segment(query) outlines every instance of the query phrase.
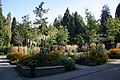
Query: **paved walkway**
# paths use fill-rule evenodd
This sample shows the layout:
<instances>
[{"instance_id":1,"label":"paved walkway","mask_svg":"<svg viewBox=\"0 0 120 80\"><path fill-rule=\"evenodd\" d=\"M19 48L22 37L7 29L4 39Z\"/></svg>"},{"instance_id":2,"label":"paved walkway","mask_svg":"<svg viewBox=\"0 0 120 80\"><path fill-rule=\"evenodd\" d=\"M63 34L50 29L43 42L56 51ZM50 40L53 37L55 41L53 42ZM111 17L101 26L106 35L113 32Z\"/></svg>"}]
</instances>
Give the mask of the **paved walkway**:
<instances>
[{"instance_id":1,"label":"paved walkway","mask_svg":"<svg viewBox=\"0 0 120 80\"><path fill-rule=\"evenodd\" d=\"M92 67L85 66L81 65L76 65L77 69L77 70L69 72L59 74L48 76L43 77L31 78L27 78L23 77L20 73L16 71L15 66L11 66L8 62L7 64L3 66L3 65L4 64L0 65L0 80L120 80L120 60L116 60L115 62L111 62L103 65ZM112 79L113 78L115 79Z\"/></svg>"}]
</instances>

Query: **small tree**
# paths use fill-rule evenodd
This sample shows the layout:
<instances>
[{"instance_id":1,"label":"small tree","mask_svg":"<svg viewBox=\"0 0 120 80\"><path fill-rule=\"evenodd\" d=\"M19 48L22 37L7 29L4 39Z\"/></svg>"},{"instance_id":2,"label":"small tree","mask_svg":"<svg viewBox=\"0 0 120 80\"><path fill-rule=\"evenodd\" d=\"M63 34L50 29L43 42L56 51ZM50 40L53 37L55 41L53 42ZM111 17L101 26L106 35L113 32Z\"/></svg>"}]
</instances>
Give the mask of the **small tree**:
<instances>
[{"instance_id":1,"label":"small tree","mask_svg":"<svg viewBox=\"0 0 120 80\"><path fill-rule=\"evenodd\" d=\"M32 29L31 22L29 19L29 15L26 15L22 17L22 24L21 25L23 26L19 27L23 29L22 30L21 32L23 33L21 33L24 38L24 40L23 45L27 46L27 42L29 38L31 41L33 33Z\"/></svg>"},{"instance_id":2,"label":"small tree","mask_svg":"<svg viewBox=\"0 0 120 80\"><path fill-rule=\"evenodd\" d=\"M69 40L68 41L69 36L69 32L68 31L65 27L61 26L58 28L57 38L56 39L57 44L63 45L67 44Z\"/></svg>"},{"instance_id":3,"label":"small tree","mask_svg":"<svg viewBox=\"0 0 120 80\"><path fill-rule=\"evenodd\" d=\"M108 26L108 31L106 35L107 35L107 40L110 41L111 41L111 42L114 46L115 37L116 39L117 34L120 34L120 22L119 18L111 18L108 20L108 24L109 28Z\"/></svg>"},{"instance_id":4,"label":"small tree","mask_svg":"<svg viewBox=\"0 0 120 80\"><path fill-rule=\"evenodd\" d=\"M38 20L37 18L35 23L38 24L38 23L42 25L48 23L46 21L47 17L43 18L43 15L48 13L48 10L50 9L44 9L43 6L44 2L41 2L39 6L34 9L36 10L33 10L34 14L36 14L36 17L38 17Z\"/></svg>"},{"instance_id":5,"label":"small tree","mask_svg":"<svg viewBox=\"0 0 120 80\"><path fill-rule=\"evenodd\" d=\"M93 49L91 49L91 44L94 43L99 42L99 36L97 32L99 31L99 25L97 21L96 21L94 17L91 13L91 12L88 11L88 9L85 10L87 25L85 26L86 34L83 36L85 37L85 41L88 45L87 50L87 56L89 56L89 52Z\"/></svg>"},{"instance_id":6,"label":"small tree","mask_svg":"<svg viewBox=\"0 0 120 80\"><path fill-rule=\"evenodd\" d=\"M50 45L57 43L56 42L57 35L58 33L58 29L55 27L51 25L50 25L48 29L48 35L50 36L49 41L48 41Z\"/></svg>"},{"instance_id":7,"label":"small tree","mask_svg":"<svg viewBox=\"0 0 120 80\"><path fill-rule=\"evenodd\" d=\"M97 33L99 30L99 25L97 21L96 21L94 17L91 13L92 12L87 11L89 10L87 8L85 12L86 16L87 24L85 27L86 31L86 35L85 35L88 39L85 41L89 43L89 44L95 42L99 42L98 35L98 33Z\"/></svg>"},{"instance_id":8,"label":"small tree","mask_svg":"<svg viewBox=\"0 0 120 80\"><path fill-rule=\"evenodd\" d=\"M75 39L75 44L77 44L80 48L85 42L85 41L83 37L82 38L81 34L77 35L74 39Z\"/></svg>"}]
</instances>

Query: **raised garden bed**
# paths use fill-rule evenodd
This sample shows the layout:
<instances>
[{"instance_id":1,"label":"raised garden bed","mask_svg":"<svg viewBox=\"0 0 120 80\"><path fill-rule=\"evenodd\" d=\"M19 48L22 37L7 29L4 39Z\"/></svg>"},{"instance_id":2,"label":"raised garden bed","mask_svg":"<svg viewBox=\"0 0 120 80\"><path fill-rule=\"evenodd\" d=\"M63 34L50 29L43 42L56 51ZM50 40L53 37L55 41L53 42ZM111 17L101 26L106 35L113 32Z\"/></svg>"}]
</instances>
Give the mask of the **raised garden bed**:
<instances>
[{"instance_id":1,"label":"raised garden bed","mask_svg":"<svg viewBox=\"0 0 120 80\"><path fill-rule=\"evenodd\" d=\"M38 77L50 75L61 73L65 72L65 67L60 65L61 66L56 66L42 67L37 67L31 68L27 66L25 66L21 64L18 63L17 65L17 69L23 76L28 77Z\"/></svg>"},{"instance_id":2,"label":"raised garden bed","mask_svg":"<svg viewBox=\"0 0 120 80\"><path fill-rule=\"evenodd\" d=\"M32 72L30 67L22 65L22 64L17 63L17 69L23 76L28 77L32 77L34 76L30 73Z\"/></svg>"},{"instance_id":3,"label":"raised garden bed","mask_svg":"<svg viewBox=\"0 0 120 80\"><path fill-rule=\"evenodd\" d=\"M65 72L65 67L63 66L51 66L49 67L35 67L35 76L37 77L41 76L45 76L55 74L61 73Z\"/></svg>"}]
</instances>

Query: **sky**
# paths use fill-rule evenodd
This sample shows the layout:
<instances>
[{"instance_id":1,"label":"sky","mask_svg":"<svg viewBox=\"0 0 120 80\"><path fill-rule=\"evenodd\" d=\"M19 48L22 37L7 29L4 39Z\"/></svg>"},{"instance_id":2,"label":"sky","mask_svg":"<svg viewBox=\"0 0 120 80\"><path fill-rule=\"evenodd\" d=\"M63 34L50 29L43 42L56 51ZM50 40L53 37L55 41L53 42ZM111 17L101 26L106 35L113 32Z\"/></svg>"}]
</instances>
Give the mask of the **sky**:
<instances>
[{"instance_id":1,"label":"sky","mask_svg":"<svg viewBox=\"0 0 120 80\"><path fill-rule=\"evenodd\" d=\"M71 12L75 12L77 11L84 19L85 17L85 9L88 8L91 13L92 11L92 13L96 19L100 19L101 12L103 5L107 4L109 7L111 14L114 18L115 14L115 12L117 7L120 2L120 0L1 0L3 6L2 7L3 11L3 15L6 16L7 16L7 15L10 11L12 15L12 17L16 17L17 21L21 22L22 21L22 17L26 15L29 15L31 20L34 21L35 19L35 13L34 15L33 10L35 10L35 6L36 7L43 1L44 3L43 8L48 9L49 9L48 13L44 15L48 17L48 20L46 20L50 23L53 23L55 18L59 16L58 15L64 16L64 14L67 8L68 7L71 14L73 13Z\"/></svg>"}]
</instances>

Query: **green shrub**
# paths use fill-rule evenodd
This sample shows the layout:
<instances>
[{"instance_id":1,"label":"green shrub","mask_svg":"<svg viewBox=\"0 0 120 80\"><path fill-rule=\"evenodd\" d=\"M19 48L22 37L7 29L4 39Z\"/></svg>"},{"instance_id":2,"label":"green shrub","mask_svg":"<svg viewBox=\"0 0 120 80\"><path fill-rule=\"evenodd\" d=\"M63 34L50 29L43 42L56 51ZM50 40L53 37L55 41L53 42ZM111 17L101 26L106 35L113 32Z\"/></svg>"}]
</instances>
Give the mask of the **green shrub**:
<instances>
[{"instance_id":1,"label":"green shrub","mask_svg":"<svg viewBox=\"0 0 120 80\"><path fill-rule=\"evenodd\" d=\"M53 50L55 51L51 51L50 54L52 55L51 58L52 56L54 60L55 58L55 62L61 64L65 66L66 71L73 70L75 69L75 62L71 57L65 56L63 55L61 51L57 50Z\"/></svg>"},{"instance_id":2,"label":"green shrub","mask_svg":"<svg viewBox=\"0 0 120 80\"><path fill-rule=\"evenodd\" d=\"M27 53L30 54L34 54L38 52L32 47L31 47L27 49Z\"/></svg>"},{"instance_id":3,"label":"green shrub","mask_svg":"<svg viewBox=\"0 0 120 80\"><path fill-rule=\"evenodd\" d=\"M20 55L18 54L8 54L7 57L9 59L12 61L14 61L18 59Z\"/></svg>"},{"instance_id":4,"label":"green shrub","mask_svg":"<svg viewBox=\"0 0 120 80\"><path fill-rule=\"evenodd\" d=\"M94 60L98 61L98 63L102 64L107 62L108 60L108 54L104 52L94 52L96 51L90 53L90 57L96 59Z\"/></svg>"},{"instance_id":5,"label":"green shrub","mask_svg":"<svg viewBox=\"0 0 120 80\"><path fill-rule=\"evenodd\" d=\"M59 58L59 57L51 55L52 54L33 54L31 58L29 58L31 59L27 58L26 62L28 66L33 67L37 66L38 67L51 66L63 65L62 64ZM27 61L28 61L28 62L27 63Z\"/></svg>"},{"instance_id":6,"label":"green shrub","mask_svg":"<svg viewBox=\"0 0 120 80\"><path fill-rule=\"evenodd\" d=\"M2 53L7 54L11 52L11 49L12 45L8 46L6 46L0 47L0 52L4 52Z\"/></svg>"},{"instance_id":7,"label":"green shrub","mask_svg":"<svg viewBox=\"0 0 120 80\"><path fill-rule=\"evenodd\" d=\"M40 54L42 53L34 54L24 54L20 52L17 52L9 54L8 53L7 58L8 58L12 61L16 61L17 63L21 63L28 66L32 68L35 67L40 67L49 66L53 66L64 65L66 70L71 70L75 69L75 61L70 58L64 56L61 51L57 50L50 52L50 54Z\"/></svg>"},{"instance_id":8,"label":"green shrub","mask_svg":"<svg viewBox=\"0 0 120 80\"><path fill-rule=\"evenodd\" d=\"M109 58L114 59L120 59L120 48L116 48L114 49L110 49L108 53L109 57Z\"/></svg>"},{"instance_id":9,"label":"green shrub","mask_svg":"<svg viewBox=\"0 0 120 80\"><path fill-rule=\"evenodd\" d=\"M21 55L25 54L21 52L12 52L14 53L10 53L7 55L8 56L6 57L12 61L18 61L20 59Z\"/></svg>"},{"instance_id":10,"label":"green shrub","mask_svg":"<svg viewBox=\"0 0 120 80\"><path fill-rule=\"evenodd\" d=\"M65 70L68 71L76 69L75 68L75 61L69 57L65 57L61 59L62 63L65 67Z\"/></svg>"},{"instance_id":11,"label":"green shrub","mask_svg":"<svg viewBox=\"0 0 120 80\"><path fill-rule=\"evenodd\" d=\"M4 52L0 52L0 55L4 55Z\"/></svg>"},{"instance_id":12,"label":"green shrub","mask_svg":"<svg viewBox=\"0 0 120 80\"><path fill-rule=\"evenodd\" d=\"M19 61L17 62L21 63L25 63L30 62L33 57L31 54L21 54L19 57Z\"/></svg>"},{"instance_id":13,"label":"green shrub","mask_svg":"<svg viewBox=\"0 0 120 80\"><path fill-rule=\"evenodd\" d=\"M76 63L84 65L93 66L100 65L106 63L108 60L108 55L104 52L99 52L93 51L89 53L89 56L80 56L75 59L76 61Z\"/></svg>"}]
</instances>

